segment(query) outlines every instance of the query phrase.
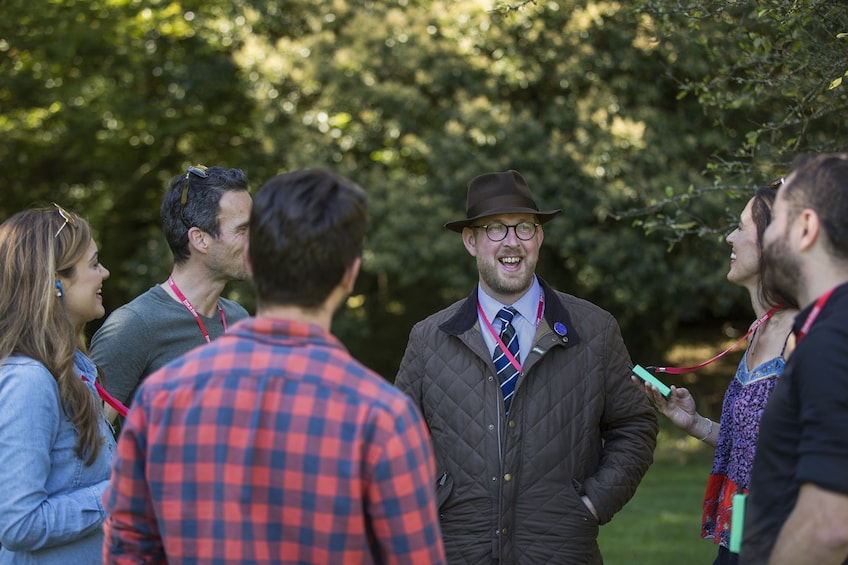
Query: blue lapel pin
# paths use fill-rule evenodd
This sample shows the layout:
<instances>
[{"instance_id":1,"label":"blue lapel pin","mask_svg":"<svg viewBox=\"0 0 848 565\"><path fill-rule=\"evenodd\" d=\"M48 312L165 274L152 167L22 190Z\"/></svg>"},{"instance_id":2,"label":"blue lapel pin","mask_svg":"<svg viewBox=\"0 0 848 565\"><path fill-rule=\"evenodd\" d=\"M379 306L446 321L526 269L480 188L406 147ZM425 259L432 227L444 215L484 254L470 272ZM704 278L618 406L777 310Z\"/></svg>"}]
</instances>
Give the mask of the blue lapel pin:
<instances>
[{"instance_id":1,"label":"blue lapel pin","mask_svg":"<svg viewBox=\"0 0 848 565\"><path fill-rule=\"evenodd\" d=\"M563 341L567 341L568 338L566 337L567 333L567 329L565 325L560 322L555 322L553 329L558 335L563 338Z\"/></svg>"}]
</instances>

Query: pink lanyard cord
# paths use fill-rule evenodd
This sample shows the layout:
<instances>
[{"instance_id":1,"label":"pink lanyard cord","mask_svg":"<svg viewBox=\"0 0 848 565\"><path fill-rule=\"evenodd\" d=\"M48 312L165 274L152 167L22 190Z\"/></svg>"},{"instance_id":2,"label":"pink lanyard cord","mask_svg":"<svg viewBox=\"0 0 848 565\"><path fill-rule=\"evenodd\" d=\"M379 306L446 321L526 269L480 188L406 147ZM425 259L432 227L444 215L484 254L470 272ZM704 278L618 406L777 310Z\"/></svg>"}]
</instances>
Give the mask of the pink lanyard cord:
<instances>
[{"instance_id":1,"label":"pink lanyard cord","mask_svg":"<svg viewBox=\"0 0 848 565\"><path fill-rule=\"evenodd\" d=\"M802 327L799 331L797 336L796 343L797 345L804 338L810 329L834 290L833 288L828 291L819 297L806 319Z\"/></svg>"},{"instance_id":2,"label":"pink lanyard cord","mask_svg":"<svg viewBox=\"0 0 848 565\"><path fill-rule=\"evenodd\" d=\"M94 385L100 397L104 401L117 411L119 415L125 418L128 412L128 408L109 393L105 389L99 382L95 380ZM82 380L86 382L90 382L88 378L82 375Z\"/></svg>"},{"instance_id":3,"label":"pink lanyard cord","mask_svg":"<svg viewBox=\"0 0 848 565\"><path fill-rule=\"evenodd\" d=\"M514 368L520 372L522 367L518 361L510 352L507 347L503 342L484 312L478 300L478 311L487 328L498 344ZM535 323L537 329L541 321L541 320L544 309L544 295L540 290L540 296L537 311L537 315Z\"/></svg>"},{"instance_id":4,"label":"pink lanyard cord","mask_svg":"<svg viewBox=\"0 0 848 565\"><path fill-rule=\"evenodd\" d=\"M725 350L717 355L695 366L678 368L672 367L657 367L649 366L644 368L655 372L673 374L682 374L695 371L712 363L723 357L741 344L758 328L774 315L782 306L774 306L753 324L747 332L740 339Z\"/></svg>"},{"instance_id":5,"label":"pink lanyard cord","mask_svg":"<svg viewBox=\"0 0 848 565\"><path fill-rule=\"evenodd\" d=\"M207 343L212 342L209 335L202 320L190 302L179 289L171 276L169 276L168 281L169 286L177 297L186 308L194 317ZM225 332L227 330L227 326L224 312L219 302L217 302L216 305L221 317L223 328Z\"/></svg>"}]
</instances>

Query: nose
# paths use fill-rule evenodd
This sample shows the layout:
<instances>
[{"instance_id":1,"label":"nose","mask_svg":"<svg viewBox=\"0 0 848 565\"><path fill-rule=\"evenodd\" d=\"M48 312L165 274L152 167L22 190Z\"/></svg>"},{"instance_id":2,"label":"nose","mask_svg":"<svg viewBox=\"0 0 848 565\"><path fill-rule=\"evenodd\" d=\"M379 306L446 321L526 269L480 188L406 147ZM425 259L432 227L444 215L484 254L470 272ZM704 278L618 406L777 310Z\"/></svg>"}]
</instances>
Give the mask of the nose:
<instances>
[{"instance_id":1,"label":"nose","mask_svg":"<svg viewBox=\"0 0 848 565\"><path fill-rule=\"evenodd\" d=\"M733 230L726 236L725 240L727 244L733 245L733 241L735 233L739 230L737 228Z\"/></svg>"},{"instance_id":2,"label":"nose","mask_svg":"<svg viewBox=\"0 0 848 565\"><path fill-rule=\"evenodd\" d=\"M108 279L110 276L110 272L106 267L101 265L101 269L103 273L103 277L102 275L103 280Z\"/></svg>"}]
</instances>

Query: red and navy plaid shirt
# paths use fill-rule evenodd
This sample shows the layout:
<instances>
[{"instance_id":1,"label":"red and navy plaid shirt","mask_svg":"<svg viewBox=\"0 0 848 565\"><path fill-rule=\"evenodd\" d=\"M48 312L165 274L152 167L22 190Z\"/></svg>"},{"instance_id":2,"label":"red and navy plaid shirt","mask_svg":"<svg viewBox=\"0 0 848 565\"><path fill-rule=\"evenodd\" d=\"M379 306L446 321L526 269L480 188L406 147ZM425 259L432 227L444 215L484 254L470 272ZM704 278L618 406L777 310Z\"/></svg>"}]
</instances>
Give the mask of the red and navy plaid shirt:
<instances>
[{"instance_id":1,"label":"red and navy plaid shirt","mask_svg":"<svg viewBox=\"0 0 848 565\"><path fill-rule=\"evenodd\" d=\"M104 562L108 563L407 563L436 564L445 562L435 498L435 466L426 425L411 401L389 383L354 360L338 340L317 326L280 320L250 318L235 324L227 334L193 351L148 377L138 391L119 439L110 485L102 500L110 515L105 524Z\"/></svg>"}]
</instances>

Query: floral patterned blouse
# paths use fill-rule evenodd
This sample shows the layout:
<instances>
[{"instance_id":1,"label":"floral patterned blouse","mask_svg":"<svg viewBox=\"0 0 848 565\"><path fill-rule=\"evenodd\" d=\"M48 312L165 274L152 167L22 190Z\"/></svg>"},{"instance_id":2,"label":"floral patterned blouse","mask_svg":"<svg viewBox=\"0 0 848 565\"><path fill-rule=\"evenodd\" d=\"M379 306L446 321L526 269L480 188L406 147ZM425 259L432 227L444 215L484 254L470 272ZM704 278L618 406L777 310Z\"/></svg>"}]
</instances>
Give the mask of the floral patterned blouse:
<instances>
[{"instance_id":1,"label":"floral patterned blouse","mask_svg":"<svg viewBox=\"0 0 848 565\"><path fill-rule=\"evenodd\" d=\"M732 498L736 493L748 493L750 477L759 431L759 423L768 398L785 366L783 354L767 361L749 371L747 367L747 349L727 390L724 398L718 439L713 464L704 499L701 536L706 539L713 539L714 543L728 547L731 528Z\"/></svg>"}]
</instances>

